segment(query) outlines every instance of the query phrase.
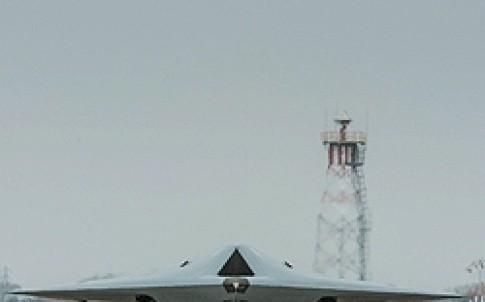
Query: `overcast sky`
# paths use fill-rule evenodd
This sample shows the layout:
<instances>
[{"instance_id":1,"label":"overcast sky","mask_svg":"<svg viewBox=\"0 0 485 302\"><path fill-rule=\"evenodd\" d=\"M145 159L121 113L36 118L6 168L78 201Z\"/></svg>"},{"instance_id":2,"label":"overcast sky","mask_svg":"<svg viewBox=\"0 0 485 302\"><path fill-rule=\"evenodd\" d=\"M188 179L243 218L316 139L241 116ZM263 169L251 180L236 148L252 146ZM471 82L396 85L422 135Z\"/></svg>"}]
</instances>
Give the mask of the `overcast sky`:
<instances>
[{"instance_id":1,"label":"overcast sky","mask_svg":"<svg viewBox=\"0 0 485 302\"><path fill-rule=\"evenodd\" d=\"M355 120L352 130L365 130L368 110L369 142L365 172L373 223L371 235L371 279L416 287L442 288L474 280L463 269L473 260L485 256L484 142L485 112L485 2L481 1L417 1L68 1L0 1L0 264L10 267L12 281L28 286L74 282L98 273L137 274L168 267L232 242L246 243L275 258L292 262L295 267L310 270L314 256L316 218L324 187L325 155L320 139L325 113L331 117L336 109L347 109Z\"/></svg>"}]
</instances>

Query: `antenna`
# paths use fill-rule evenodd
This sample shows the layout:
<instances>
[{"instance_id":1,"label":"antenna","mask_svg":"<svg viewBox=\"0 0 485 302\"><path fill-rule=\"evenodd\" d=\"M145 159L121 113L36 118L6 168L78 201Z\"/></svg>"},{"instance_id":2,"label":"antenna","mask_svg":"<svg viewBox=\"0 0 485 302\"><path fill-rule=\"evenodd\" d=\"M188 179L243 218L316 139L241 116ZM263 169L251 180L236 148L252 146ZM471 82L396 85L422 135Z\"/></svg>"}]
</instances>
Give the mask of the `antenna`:
<instances>
[{"instance_id":1,"label":"antenna","mask_svg":"<svg viewBox=\"0 0 485 302\"><path fill-rule=\"evenodd\" d=\"M328 111L324 109L324 129L327 130L328 128Z\"/></svg>"},{"instance_id":2,"label":"antenna","mask_svg":"<svg viewBox=\"0 0 485 302\"><path fill-rule=\"evenodd\" d=\"M368 141L369 135L369 106L366 111L366 116L365 127L365 131L367 139Z\"/></svg>"}]
</instances>

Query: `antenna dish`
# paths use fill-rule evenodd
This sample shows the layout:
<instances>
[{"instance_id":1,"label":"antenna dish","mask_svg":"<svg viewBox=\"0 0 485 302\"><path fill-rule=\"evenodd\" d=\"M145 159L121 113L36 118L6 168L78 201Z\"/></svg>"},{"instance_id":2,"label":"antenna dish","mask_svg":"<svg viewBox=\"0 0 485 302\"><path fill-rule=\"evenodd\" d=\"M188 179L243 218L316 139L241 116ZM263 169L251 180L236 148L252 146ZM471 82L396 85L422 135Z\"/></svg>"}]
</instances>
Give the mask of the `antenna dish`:
<instances>
[{"instance_id":1,"label":"antenna dish","mask_svg":"<svg viewBox=\"0 0 485 302\"><path fill-rule=\"evenodd\" d=\"M336 115L334 119L334 122L341 125L348 125L350 124L352 120L349 116L348 112L345 110L343 110Z\"/></svg>"}]
</instances>

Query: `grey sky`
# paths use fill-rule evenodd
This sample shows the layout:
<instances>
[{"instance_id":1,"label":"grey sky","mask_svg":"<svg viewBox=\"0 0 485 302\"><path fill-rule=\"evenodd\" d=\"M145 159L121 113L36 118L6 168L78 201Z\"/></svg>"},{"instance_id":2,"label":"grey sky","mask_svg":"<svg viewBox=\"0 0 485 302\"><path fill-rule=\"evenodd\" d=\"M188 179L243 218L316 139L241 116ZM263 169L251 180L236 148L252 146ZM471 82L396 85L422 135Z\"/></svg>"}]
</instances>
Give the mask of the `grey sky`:
<instances>
[{"instance_id":1,"label":"grey sky","mask_svg":"<svg viewBox=\"0 0 485 302\"><path fill-rule=\"evenodd\" d=\"M473 280L463 271L466 264L485 254L483 131L485 124L485 1L224 1L186 2L130 1L1 1L0 6L0 214L0 264L10 266L13 280L25 286L70 282L98 273L141 273L171 265L231 242L244 242L276 258L293 262L296 267L311 269L315 239L315 219L323 190L324 154L318 135L324 128L324 112L346 107L356 120L355 128L365 128L365 116L368 109L370 135L366 171L369 201L374 216L371 237L371 272L374 280L421 287L439 288Z\"/></svg>"}]
</instances>

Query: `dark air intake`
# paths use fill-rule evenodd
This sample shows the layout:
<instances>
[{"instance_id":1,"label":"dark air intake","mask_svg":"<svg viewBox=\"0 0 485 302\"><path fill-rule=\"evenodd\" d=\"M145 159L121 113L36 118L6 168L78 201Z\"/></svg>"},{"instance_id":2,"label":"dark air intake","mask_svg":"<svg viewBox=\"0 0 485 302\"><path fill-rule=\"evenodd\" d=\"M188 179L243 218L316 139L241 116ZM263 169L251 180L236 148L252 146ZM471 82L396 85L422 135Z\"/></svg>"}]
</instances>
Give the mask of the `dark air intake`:
<instances>
[{"instance_id":1,"label":"dark air intake","mask_svg":"<svg viewBox=\"0 0 485 302\"><path fill-rule=\"evenodd\" d=\"M156 302L156 301L153 297L146 295L140 294L142 295L137 295L136 298L136 302Z\"/></svg>"},{"instance_id":2,"label":"dark air intake","mask_svg":"<svg viewBox=\"0 0 485 302\"><path fill-rule=\"evenodd\" d=\"M232 276L254 276L254 273L240 253L238 249L236 249L232 254L218 273L219 276L227 277Z\"/></svg>"}]
</instances>

